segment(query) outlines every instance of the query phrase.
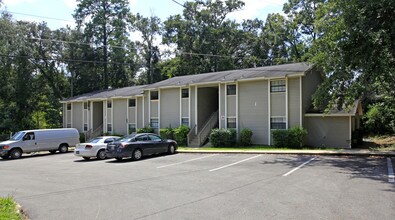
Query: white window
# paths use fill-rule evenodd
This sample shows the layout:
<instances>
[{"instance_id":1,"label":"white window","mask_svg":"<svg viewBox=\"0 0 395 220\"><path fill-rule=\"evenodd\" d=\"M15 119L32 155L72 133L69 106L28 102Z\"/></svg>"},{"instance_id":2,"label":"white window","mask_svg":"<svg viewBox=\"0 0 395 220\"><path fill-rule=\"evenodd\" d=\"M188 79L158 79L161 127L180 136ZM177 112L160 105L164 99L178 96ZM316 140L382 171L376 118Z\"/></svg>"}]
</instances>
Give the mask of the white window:
<instances>
[{"instance_id":1,"label":"white window","mask_svg":"<svg viewBox=\"0 0 395 220\"><path fill-rule=\"evenodd\" d=\"M131 107L135 107L136 105L136 99L129 99L129 103L128 106Z\"/></svg>"},{"instance_id":2,"label":"white window","mask_svg":"<svg viewBox=\"0 0 395 220\"><path fill-rule=\"evenodd\" d=\"M112 125L113 124L109 123L107 125L107 132L112 132Z\"/></svg>"},{"instance_id":3,"label":"white window","mask_svg":"<svg viewBox=\"0 0 395 220\"><path fill-rule=\"evenodd\" d=\"M189 98L189 89L182 89L182 98Z\"/></svg>"},{"instance_id":4,"label":"white window","mask_svg":"<svg viewBox=\"0 0 395 220\"><path fill-rule=\"evenodd\" d=\"M112 102L113 101L109 100L107 102L107 108L112 108Z\"/></svg>"},{"instance_id":5,"label":"white window","mask_svg":"<svg viewBox=\"0 0 395 220\"><path fill-rule=\"evenodd\" d=\"M181 121L181 125L189 126L189 118L182 118Z\"/></svg>"},{"instance_id":6,"label":"white window","mask_svg":"<svg viewBox=\"0 0 395 220\"><path fill-rule=\"evenodd\" d=\"M137 132L136 131L136 124L134 123L130 123L128 124L129 134Z\"/></svg>"},{"instance_id":7,"label":"white window","mask_svg":"<svg viewBox=\"0 0 395 220\"><path fill-rule=\"evenodd\" d=\"M87 123L84 123L84 129L83 127L84 131L88 131L88 127Z\"/></svg>"},{"instance_id":8,"label":"white window","mask_svg":"<svg viewBox=\"0 0 395 220\"><path fill-rule=\"evenodd\" d=\"M151 91L151 95L150 100L158 100L159 98L159 96L158 91Z\"/></svg>"},{"instance_id":9,"label":"white window","mask_svg":"<svg viewBox=\"0 0 395 220\"><path fill-rule=\"evenodd\" d=\"M68 103L67 106L67 110L71 110L71 103Z\"/></svg>"},{"instance_id":10,"label":"white window","mask_svg":"<svg viewBox=\"0 0 395 220\"><path fill-rule=\"evenodd\" d=\"M286 90L286 81L284 80L274 80L270 82L270 89L271 93L285 92Z\"/></svg>"},{"instance_id":11,"label":"white window","mask_svg":"<svg viewBox=\"0 0 395 220\"><path fill-rule=\"evenodd\" d=\"M227 85L227 95L236 95L236 85Z\"/></svg>"},{"instance_id":12,"label":"white window","mask_svg":"<svg viewBox=\"0 0 395 220\"><path fill-rule=\"evenodd\" d=\"M84 110L88 110L88 103L86 102L84 102Z\"/></svg>"},{"instance_id":13,"label":"white window","mask_svg":"<svg viewBox=\"0 0 395 220\"><path fill-rule=\"evenodd\" d=\"M271 129L286 129L286 121L285 117L271 117Z\"/></svg>"},{"instance_id":14,"label":"white window","mask_svg":"<svg viewBox=\"0 0 395 220\"><path fill-rule=\"evenodd\" d=\"M159 128L159 122L158 118L151 118L150 123L150 127L151 127L155 129Z\"/></svg>"},{"instance_id":15,"label":"white window","mask_svg":"<svg viewBox=\"0 0 395 220\"><path fill-rule=\"evenodd\" d=\"M227 118L227 128L231 128L235 129L236 127L236 118Z\"/></svg>"}]
</instances>

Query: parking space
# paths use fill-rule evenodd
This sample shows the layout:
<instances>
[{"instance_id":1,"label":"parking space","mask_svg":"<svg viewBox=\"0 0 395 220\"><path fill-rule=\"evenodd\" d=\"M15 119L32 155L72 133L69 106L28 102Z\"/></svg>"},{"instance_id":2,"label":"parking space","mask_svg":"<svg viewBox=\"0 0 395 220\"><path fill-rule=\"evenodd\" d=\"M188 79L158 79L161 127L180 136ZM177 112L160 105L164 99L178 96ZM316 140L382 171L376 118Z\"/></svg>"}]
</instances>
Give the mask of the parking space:
<instances>
[{"instance_id":1,"label":"parking space","mask_svg":"<svg viewBox=\"0 0 395 220\"><path fill-rule=\"evenodd\" d=\"M252 154L183 154L152 156L139 161L125 160L120 162L113 160L97 160L85 161L69 153L65 154L26 156L18 160L0 160L0 173L1 179L0 196L12 195L24 208L31 219L213 219L217 218L236 219L307 219L393 219L395 212L395 185L392 181L394 158L346 157Z\"/></svg>"}]
</instances>

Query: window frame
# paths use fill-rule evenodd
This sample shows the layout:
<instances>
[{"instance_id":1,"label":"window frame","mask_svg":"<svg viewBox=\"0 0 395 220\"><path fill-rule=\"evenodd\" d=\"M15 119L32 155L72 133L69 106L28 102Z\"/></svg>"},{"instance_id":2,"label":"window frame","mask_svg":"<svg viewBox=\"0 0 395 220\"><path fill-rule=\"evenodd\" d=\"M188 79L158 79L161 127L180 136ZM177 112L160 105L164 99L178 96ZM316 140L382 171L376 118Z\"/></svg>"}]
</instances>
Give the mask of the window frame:
<instances>
[{"instance_id":1,"label":"window frame","mask_svg":"<svg viewBox=\"0 0 395 220\"><path fill-rule=\"evenodd\" d=\"M236 117L227 117L226 122L226 128L229 129L236 129L237 127L237 121ZM229 125L230 125L229 119L233 120L235 121L230 123L234 123L234 127L230 127Z\"/></svg>"},{"instance_id":2,"label":"window frame","mask_svg":"<svg viewBox=\"0 0 395 220\"><path fill-rule=\"evenodd\" d=\"M128 130L129 134L136 133L137 130L136 123L128 123ZM132 124L134 127L131 127Z\"/></svg>"},{"instance_id":3,"label":"window frame","mask_svg":"<svg viewBox=\"0 0 395 220\"><path fill-rule=\"evenodd\" d=\"M181 97L184 98L189 98L189 88L182 88L181 91Z\"/></svg>"},{"instance_id":4,"label":"window frame","mask_svg":"<svg viewBox=\"0 0 395 220\"><path fill-rule=\"evenodd\" d=\"M107 123L107 132L113 132L112 125L112 123ZM109 128L110 128L110 129L109 130Z\"/></svg>"},{"instance_id":5,"label":"window frame","mask_svg":"<svg viewBox=\"0 0 395 220\"><path fill-rule=\"evenodd\" d=\"M150 101L155 101L159 100L159 91L155 90L156 91L151 91L150 94ZM154 95L155 94L157 95Z\"/></svg>"},{"instance_id":6,"label":"window frame","mask_svg":"<svg viewBox=\"0 0 395 220\"><path fill-rule=\"evenodd\" d=\"M128 107L131 108L136 107L136 99L135 98L131 98L129 99L128 100ZM134 105L131 105L132 104Z\"/></svg>"},{"instance_id":7,"label":"window frame","mask_svg":"<svg viewBox=\"0 0 395 220\"><path fill-rule=\"evenodd\" d=\"M112 100L107 100L107 109L112 109Z\"/></svg>"},{"instance_id":8,"label":"window frame","mask_svg":"<svg viewBox=\"0 0 395 220\"><path fill-rule=\"evenodd\" d=\"M85 123L83 125L83 131L88 131L88 125L89 124Z\"/></svg>"},{"instance_id":9,"label":"window frame","mask_svg":"<svg viewBox=\"0 0 395 220\"><path fill-rule=\"evenodd\" d=\"M66 105L66 109L67 111L71 111L72 110L71 103L67 103Z\"/></svg>"},{"instance_id":10,"label":"window frame","mask_svg":"<svg viewBox=\"0 0 395 220\"><path fill-rule=\"evenodd\" d=\"M270 129L273 130L286 130L287 128L286 117L284 116L275 116L270 118ZM276 121L276 119L283 119L280 121Z\"/></svg>"},{"instance_id":11,"label":"window frame","mask_svg":"<svg viewBox=\"0 0 395 220\"><path fill-rule=\"evenodd\" d=\"M286 91L286 79L280 79L276 80L270 80L270 93L285 93Z\"/></svg>"},{"instance_id":12,"label":"window frame","mask_svg":"<svg viewBox=\"0 0 395 220\"><path fill-rule=\"evenodd\" d=\"M228 84L230 85L226 85L226 95L228 96L237 95L237 89L236 84Z\"/></svg>"},{"instance_id":13,"label":"window frame","mask_svg":"<svg viewBox=\"0 0 395 220\"><path fill-rule=\"evenodd\" d=\"M181 120L181 125L184 125L189 127L189 117L182 117ZM187 120L187 122L185 125L184 120Z\"/></svg>"},{"instance_id":14,"label":"window frame","mask_svg":"<svg viewBox=\"0 0 395 220\"><path fill-rule=\"evenodd\" d=\"M150 121L150 127L155 129L159 129L159 118L151 118ZM156 126L153 126L153 123L156 123ZM153 120L156 120L156 122L153 122Z\"/></svg>"}]
</instances>

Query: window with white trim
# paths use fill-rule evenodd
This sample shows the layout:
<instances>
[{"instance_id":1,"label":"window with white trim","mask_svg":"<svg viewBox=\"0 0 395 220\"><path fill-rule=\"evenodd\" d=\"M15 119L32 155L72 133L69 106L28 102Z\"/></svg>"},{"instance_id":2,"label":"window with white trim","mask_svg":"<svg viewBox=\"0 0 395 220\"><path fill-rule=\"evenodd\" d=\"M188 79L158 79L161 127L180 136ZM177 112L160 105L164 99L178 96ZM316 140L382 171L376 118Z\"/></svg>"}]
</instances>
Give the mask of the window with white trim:
<instances>
[{"instance_id":1,"label":"window with white trim","mask_svg":"<svg viewBox=\"0 0 395 220\"><path fill-rule=\"evenodd\" d=\"M182 98L189 98L189 90L187 87L186 89L182 89Z\"/></svg>"},{"instance_id":2,"label":"window with white trim","mask_svg":"<svg viewBox=\"0 0 395 220\"><path fill-rule=\"evenodd\" d=\"M136 105L136 99L129 99L128 104L129 107L135 107Z\"/></svg>"},{"instance_id":3,"label":"window with white trim","mask_svg":"<svg viewBox=\"0 0 395 220\"><path fill-rule=\"evenodd\" d=\"M137 132L136 131L136 124L134 123L130 123L128 124L129 134Z\"/></svg>"},{"instance_id":4,"label":"window with white trim","mask_svg":"<svg viewBox=\"0 0 395 220\"><path fill-rule=\"evenodd\" d=\"M286 118L284 117L271 117L270 121L271 129L286 129Z\"/></svg>"},{"instance_id":5,"label":"window with white trim","mask_svg":"<svg viewBox=\"0 0 395 220\"><path fill-rule=\"evenodd\" d=\"M182 118L181 121L181 125L189 126L189 118Z\"/></svg>"},{"instance_id":6,"label":"window with white trim","mask_svg":"<svg viewBox=\"0 0 395 220\"><path fill-rule=\"evenodd\" d=\"M159 128L159 122L158 118L151 118L150 123L150 127L155 129Z\"/></svg>"},{"instance_id":7,"label":"window with white trim","mask_svg":"<svg viewBox=\"0 0 395 220\"><path fill-rule=\"evenodd\" d=\"M227 95L236 95L236 85L227 85Z\"/></svg>"},{"instance_id":8,"label":"window with white trim","mask_svg":"<svg viewBox=\"0 0 395 220\"><path fill-rule=\"evenodd\" d=\"M270 82L270 89L271 93L285 92L286 90L286 80L273 80L271 81Z\"/></svg>"},{"instance_id":9,"label":"window with white trim","mask_svg":"<svg viewBox=\"0 0 395 220\"><path fill-rule=\"evenodd\" d=\"M159 99L159 95L158 91L151 91L150 100L158 100Z\"/></svg>"},{"instance_id":10,"label":"window with white trim","mask_svg":"<svg viewBox=\"0 0 395 220\"><path fill-rule=\"evenodd\" d=\"M87 123L84 123L84 129L83 127L84 131L88 131L88 127Z\"/></svg>"},{"instance_id":11,"label":"window with white trim","mask_svg":"<svg viewBox=\"0 0 395 220\"><path fill-rule=\"evenodd\" d=\"M69 122L66 126L67 128L71 128L71 124Z\"/></svg>"},{"instance_id":12,"label":"window with white trim","mask_svg":"<svg viewBox=\"0 0 395 220\"><path fill-rule=\"evenodd\" d=\"M84 102L84 110L88 110L88 102Z\"/></svg>"},{"instance_id":13,"label":"window with white trim","mask_svg":"<svg viewBox=\"0 0 395 220\"><path fill-rule=\"evenodd\" d=\"M235 129L236 127L236 118L227 118L227 128L231 128Z\"/></svg>"},{"instance_id":14,"label":"window with white trim","mask_svg":"<svg viewBox=\"0 0 395 220\"><path fill-rule=\"evenodd\" d=\"M113 124L109 123L107 125L107 132L112 132L112 125Z\"/></svg>"},{"instance_id":15,"label":"window with white trim","mask_svg":"<svg viewBox=\"0 0 395 220\"><path fill-rule=\"evenodd\" d=\"M108 100L107 103L107 108L112 108L112 100Z\"/></svg>"},{"instance_id":16,"label":"window with white trim","mask_svg":"<svg viewBox=\"0 0 395 220\"><path fill-rule=\"evenodd\" d=\"M68 103L66 108L68 109L66 110L71 110L71 103Z\"/></svg>"}]
</instances>

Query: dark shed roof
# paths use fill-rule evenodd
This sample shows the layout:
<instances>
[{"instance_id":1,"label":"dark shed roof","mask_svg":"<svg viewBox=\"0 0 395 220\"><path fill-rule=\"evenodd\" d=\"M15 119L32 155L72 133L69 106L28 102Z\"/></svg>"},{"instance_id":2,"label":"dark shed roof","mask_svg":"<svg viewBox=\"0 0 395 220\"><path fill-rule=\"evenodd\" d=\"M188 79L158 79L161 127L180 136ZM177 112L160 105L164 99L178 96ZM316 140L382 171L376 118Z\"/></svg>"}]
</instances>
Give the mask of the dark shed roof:
<instances>
[{"instance_id":1,"label":"dark shed roof","mask_svg":"<svg viewBox=\"0 0 395 220\"><path fill-rule=\"evenodd\" d=\"M293 64L287 64L261 67L245 69L225 71L192 75L181 76L175 77L149 85L144 89L154 89L162 87L177 86L183 86L191 84L203 83L220 82L227 82L237 80L258 78L265 77L269 78L290 76L293 75L303 74L314 66L306 63L295 63Z\"/></svg>"}]
</instances>

